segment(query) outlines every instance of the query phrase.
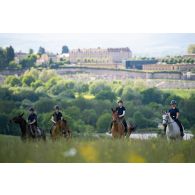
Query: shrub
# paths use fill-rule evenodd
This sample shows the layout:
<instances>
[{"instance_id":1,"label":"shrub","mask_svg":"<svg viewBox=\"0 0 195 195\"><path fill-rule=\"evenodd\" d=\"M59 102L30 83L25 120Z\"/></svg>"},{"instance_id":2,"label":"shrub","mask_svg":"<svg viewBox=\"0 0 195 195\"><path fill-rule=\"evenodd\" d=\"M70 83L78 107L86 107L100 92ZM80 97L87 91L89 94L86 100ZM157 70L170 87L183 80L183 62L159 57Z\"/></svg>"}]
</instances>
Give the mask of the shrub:
<instances>
[{"instance_id":1,"label":"shrub","mask_svg":"<svg viewBox=\"0 0 195 195\"><path fill-rule=\"evenodd\" d=\"M108 130L111 120L111 114L107 113L105 113L101 115L98 119L96 125L97 131L100 133L104 133Z\"/></svg>"}]
</instances>

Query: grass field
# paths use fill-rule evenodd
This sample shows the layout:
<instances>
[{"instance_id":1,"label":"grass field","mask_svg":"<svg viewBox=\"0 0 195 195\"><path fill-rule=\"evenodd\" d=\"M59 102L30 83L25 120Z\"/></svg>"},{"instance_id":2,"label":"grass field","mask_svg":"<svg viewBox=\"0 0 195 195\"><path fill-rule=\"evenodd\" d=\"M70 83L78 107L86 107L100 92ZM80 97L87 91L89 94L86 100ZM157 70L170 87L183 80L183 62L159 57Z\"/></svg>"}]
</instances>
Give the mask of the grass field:
<instances>
[{"instance_id":1,"label":"grass field","mask_svg":"<svg viewBox=\"0 0 195 195\"><path fill-rule=\"evenodd\" d=\"M0 135L0 162L22 162L26 163L37 162L102 162L132 162L136 163L151 162L195 162L195 140L187 141L175 141L168 143L166 139L161 138L149 140L114 140L107 138L74 138L71 140L67 141L63 139L53 142L49 138L45 143L41 141L27 142L22 142L19 137L6 136Z\"/></svg>"}]
</instances>

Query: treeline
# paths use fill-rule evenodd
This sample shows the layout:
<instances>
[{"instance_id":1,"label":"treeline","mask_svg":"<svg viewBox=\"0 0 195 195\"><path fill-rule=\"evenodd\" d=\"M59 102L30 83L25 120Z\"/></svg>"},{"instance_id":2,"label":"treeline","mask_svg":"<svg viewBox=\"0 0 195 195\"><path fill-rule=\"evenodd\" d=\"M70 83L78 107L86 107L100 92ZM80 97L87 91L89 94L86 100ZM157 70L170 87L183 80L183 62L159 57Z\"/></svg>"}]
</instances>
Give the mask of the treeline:
<instances>
[{"instance_id":1,"label":"treeline","mask_svg":"<svg viewBox=\"0 0 195 195\"><path fill-rule=\"evenodd\" d=\"M12 64L14 60L15 54L14 50L12 46L8 46L10 47L7 47L4 49L0 47L0 68L5 68L7 66L11 66L11 64Z\"/></svg>"},{"instance_id":2,"label":"treeline","mask_svg":"<svg viewBox=\"0 0 195 195\"><path fill-rule=\"evenodd\" d=\"M180 56L166 56L168 57L161 58L159 61L163 63L170 64L193 64L195 63L195 59L190 57Z\"/></svg>"},{"instance_id":3,"label":"treeline","mask_svg":"<svg viewBox=\"0 0 195 195\"><path fill-rule=\"evenodd\" d=\"M51 125L50 119L53 112L54 105L58 104L61 108L63 115L69 122L73 132L85 133L100 132L98 133L106 132L109 127L111 119L111 108L116 106L117 99L122 99L127 110L126 113L126 119L134 123L138 126L138 130L143 131L157 128L158 124L162 122L162 111L169 109L169 104L172 99L176 99L180 108L181 114L181 119L186 129L195 129L195 95L191 95L191 97L187 99L179 97L173 93L164 92L156 88L146 88L143 83L139 83L135 84L134 81L129 81L123 84L121 81L107 82L96 81L83 83L78 81L65 80L62 76L57 75L55 71L51 70L44 70L40 71L36 69L31 69L30 71L26 71L21 77L13 76L8 76L5 81L5 82L0 88L0 133L18 135L20 132L17 126L9 123L9 119L18 114L24 112L27 119L29 107L33 106L35 108L38 115L38 121L40 126L49 132Z\"/></svg>"},{"instance_id":4,"label":"treeline","mask_svg":"<svg viewBox=\"0 0 195 195\"><path fill-rule=\"evenodd\" d=\"M41 57L42 55L47 54L46 49L40 46L36 54L33 49L29 49L29 52L25 54L26 53L23 54L24 56L20 58L17 57L17 53L15 53L14 48L11 46L4 48L0 47L0 69L28 69L33 67L38 68L39 66L43 67L56 68L60 65L67 64L71 63L66 59L61 58L59 62L53 62L51 57L49 61L49 62L37 65L37 59ZM68 53L69 51L69 50L68 46L64 45L63 47L62 45L62 49L61 53L64 54ZM19 59L15 60L15 57Z\"/></svg>"}]
</instances>

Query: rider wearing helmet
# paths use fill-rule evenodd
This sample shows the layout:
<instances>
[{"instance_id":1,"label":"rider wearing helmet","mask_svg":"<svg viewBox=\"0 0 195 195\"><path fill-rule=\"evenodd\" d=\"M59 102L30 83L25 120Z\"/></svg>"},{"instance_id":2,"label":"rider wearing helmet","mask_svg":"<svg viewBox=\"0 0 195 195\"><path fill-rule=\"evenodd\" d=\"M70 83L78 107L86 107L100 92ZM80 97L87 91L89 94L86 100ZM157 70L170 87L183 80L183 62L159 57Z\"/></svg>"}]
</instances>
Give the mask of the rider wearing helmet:
<instances>
[{"instance_id":1,"label":"rider wearing helmet","mask_svg":"<svg viewBox=\"0 0 195 195\"><path fill-rule=\"evenodd\" d=\"M37 127L37 116L33 107L32 106L29 110L30 114L29 113L28 119L29 125L33 125Z\"/></svg>"},{"instance_id":2,"label":"rider wearing helmet","mask_svg":"<svg viewBox=\"0 0 195 195\"><path fill-rule=\"evenodd\" d=\"M123 124L125 128L125 135L127 132L127 127L128 129L127 124L125 118L125 113L126 109L123 105L123 101L121 100L118 101L118 107L117 105L116 110L118 114L119 119L121 119ZM110 129L109 133L110 132L111 134L111 130L112 128L113 122L111 122Z\"/></svg>"},{"instance_id":3,"label":"rider wearing helmet","mask_svg":"<svg viewBox=\"0 0 195 195\"><path fill-rule=\"evenodd\" d=\"M63 119L62 114L60 111L60 109L58 105L54 106L54 108L55 110L52 116L51 120L55 125L56 123L57 122Z\"/></svg>"},{"instance_id":4,"label":"rider wearing helmet","mask_svg":"<svg viewBox=\"0 0 195 195\"><path fill-rule=\"evenodd\" d=\"M177 102L174 100L172 100L170 104L171 106L171 108L169 110L170 115L173 120L177 123L180 129L180 134L182 138L184 136L183 127L181 123L178 118L179 118L179 110L176 105L177 105ZM166 131L166 125L165 127L165 133Z\"/></svg>"},{"instance_id":5,"label":"rider wearing helmet","mask_svg":"<svg viewBox=\"0 0 195 195\"><path fill-rule=\"evenodd\" d=\"M33 134L37 133L36 132L40 133L40 131L38 127L37 120L37 114L36 114L34 109L32 106L29 110L30 113L28 117L28 123Z\"/></svg>"},{"instance_id":6,"label":"rider wearing helmet","mask_svg":"<svg viewBox=\"0 0 195 195\"><path fill-rule=\"evenodd\" d=\"M61 111L60 113L60 109L58 105L56 105L55 104L54 109L55 110L52 116L51 120L53 123L51 130L52 130L53 127L56 123L57 122L64 119L63 118ZM51 134L51 131L50 132Z\"/></svg>"}]
</instances>

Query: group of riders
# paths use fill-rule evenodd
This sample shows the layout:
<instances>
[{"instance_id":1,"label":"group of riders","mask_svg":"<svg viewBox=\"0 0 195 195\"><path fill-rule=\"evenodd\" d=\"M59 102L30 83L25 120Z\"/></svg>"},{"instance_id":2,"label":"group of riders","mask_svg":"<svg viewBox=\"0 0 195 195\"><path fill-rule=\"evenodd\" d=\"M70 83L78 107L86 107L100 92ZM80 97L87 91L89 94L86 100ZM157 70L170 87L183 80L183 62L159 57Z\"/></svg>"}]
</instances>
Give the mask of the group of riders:
<instances>
[{"instance_id":1,"label":"group of riders","mask_svg":"<svg viewBox=\"0 0 195 195\"><path fill-rule=\"evenodd\" d=\"M35 110L32 106L29 110L28 123L31 130L34 134L39 133L37 134L41 134L41 131L39 127L38 128L37 115L35 112ZM51 120L53 124L50 130L50 135L51 133L51 132L53 128L56 124L58 121L63 120L63 116L61 112L60 113L60 108L57 104L55 107L54 105L54 113L52 115Z\"/></svg>"},{"instance_id":2,"label":"group of riders","mask_svg":"<svg viewBox=\"0 0 195 195\"><path fill-rule=\"evenodd\" d=\"M179 119L179 109L177 108L177 104L175 100L172 100L170 104L171 107L168 112L173 120L176 122L180 129L180 134L182 138L184 135L184 130L182 125ZM123 100L119 100L117 105L116 110L118 117L121 121L124 126L125 132L125 134L127 134L128 128L127 123L125 119L126 109L123 104ZM39 128L38 127L37 119L37 115L35 112L34 108L31 107L29 110L28 123L30 127L33 132L41 133ZM59 106L57 105L55 106L54 107L54 112L52 115L51 120L53 124L51 128L50 132L51 134L52 129L56 124L58 121L63 120L63 116ZM111 122L109 130L109 133L111 133L113 122ZM166 135L166 131L167 125L164 125L164 132Z\"/></svg>"}]
</instances>

